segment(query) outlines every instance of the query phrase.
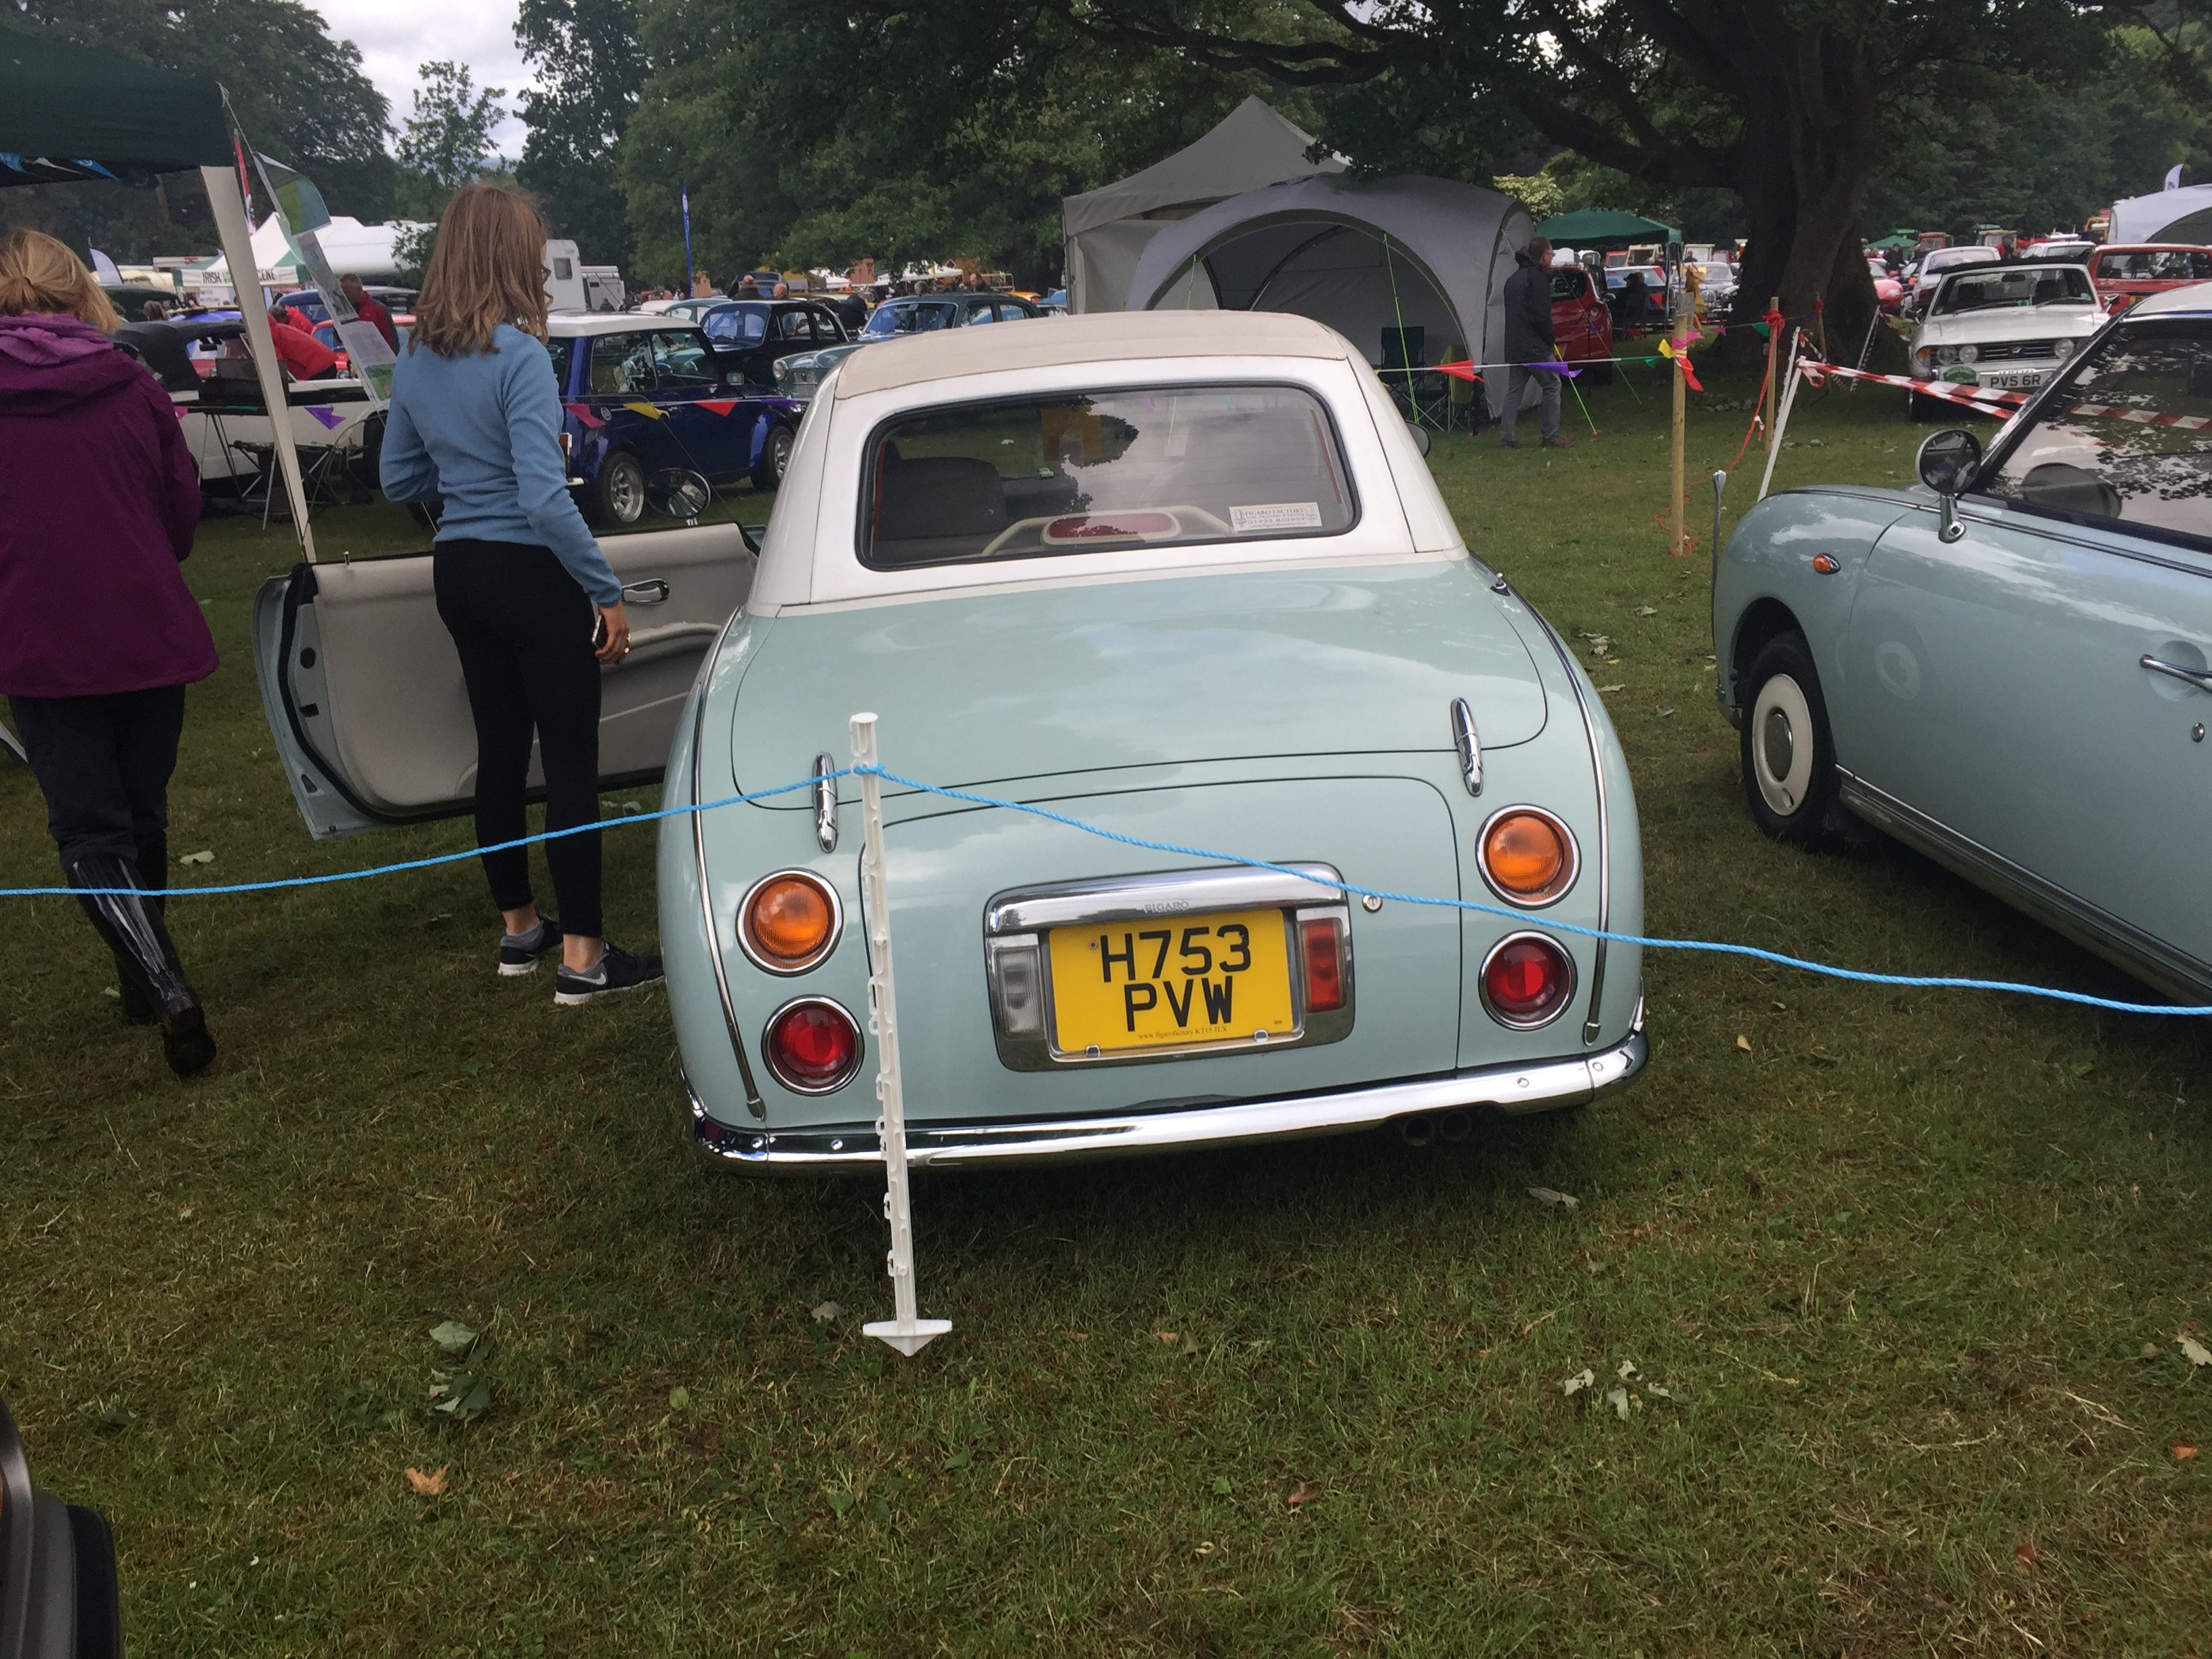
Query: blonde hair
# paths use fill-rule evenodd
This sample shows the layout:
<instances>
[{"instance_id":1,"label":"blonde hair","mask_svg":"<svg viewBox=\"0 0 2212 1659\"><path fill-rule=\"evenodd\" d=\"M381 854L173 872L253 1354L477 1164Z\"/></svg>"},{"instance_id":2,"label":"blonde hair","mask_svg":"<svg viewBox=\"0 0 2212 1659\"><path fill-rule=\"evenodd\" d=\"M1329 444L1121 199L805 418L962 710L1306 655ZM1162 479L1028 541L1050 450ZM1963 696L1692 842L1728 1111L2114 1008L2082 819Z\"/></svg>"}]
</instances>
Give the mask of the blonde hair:
<instances>
[{"instance_id":1,"label":"blonde hair","mask_svg":"<svg viewBox=\"0 0 2212 1659\"><path fill-rule=\"evenodd\" d=\"M506 322L544 341L550 301L544 283L544 221L527 198L500 186L478 181L465 186L452 198L441 220L433 252L416 305L410 349L418 344L445 358L489 352L496 326Z\"/></svg>"},{"instance_id":2,"label":"blonde hair","mask_svg":"<svg viewBox=\"0 0 2212 1659\"><path fill-rule=\"evenodd\" d=\"M111 334L119 326L116 313L89 269L66 245L45 233L21 228L0 238L0 315L70 315Z\"/></svg>"}]
</instances>

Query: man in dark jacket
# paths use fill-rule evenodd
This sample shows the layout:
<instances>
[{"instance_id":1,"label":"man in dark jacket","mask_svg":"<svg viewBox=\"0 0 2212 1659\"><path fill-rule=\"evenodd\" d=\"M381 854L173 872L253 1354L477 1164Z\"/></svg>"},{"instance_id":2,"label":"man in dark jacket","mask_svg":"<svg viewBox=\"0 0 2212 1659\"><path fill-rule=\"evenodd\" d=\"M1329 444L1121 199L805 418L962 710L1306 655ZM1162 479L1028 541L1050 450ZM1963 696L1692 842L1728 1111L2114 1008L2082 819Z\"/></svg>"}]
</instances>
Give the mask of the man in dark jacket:
<instances>
[{"instance_id":1,"label":"man in dark jacket","mask_svg":"<svg viewBox=\"0 0 2212 1659\"><path fill-rule=\"evenodd\" d=\"M1514 431L1528 386L1533 379L1540 393L1541 445L1557 449L1571 447L1570 441L1559 435L1560 377L1557 372L1528 366L1558 361L1550 295L1552 246L1539 236L1516 255L1516 268L1505 283L1503 295L1504 316L1503 356L1509 366L1500 423L1501 447L1518 448Z\"/></svg>"}]
</instances>

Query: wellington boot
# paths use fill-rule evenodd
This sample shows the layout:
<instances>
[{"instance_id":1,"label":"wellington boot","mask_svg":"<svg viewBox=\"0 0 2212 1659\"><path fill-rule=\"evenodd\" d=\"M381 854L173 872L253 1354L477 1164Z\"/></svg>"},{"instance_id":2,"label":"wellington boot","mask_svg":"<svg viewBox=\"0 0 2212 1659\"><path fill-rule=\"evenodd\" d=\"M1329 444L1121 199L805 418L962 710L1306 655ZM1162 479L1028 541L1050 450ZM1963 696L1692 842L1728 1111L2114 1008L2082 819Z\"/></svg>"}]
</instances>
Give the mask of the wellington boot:
<instances>
[{"instance_id":1,"label":"wellington boot","mask_svg":"<svg viewBox=\"0 0 2212 1659\"><path fill-rule=\"evenodd\" d=\"M216 1044L206 1027L204 1009L185 975L165 925L158 897L149 890L133 861L109 854L84 854L66 867L70 884L82 890L79 902L114 957L125 985L138 993L160 1028L167 1062L179 1078L204 1069L215 1059Z\"/></svg>"}]
</instances>

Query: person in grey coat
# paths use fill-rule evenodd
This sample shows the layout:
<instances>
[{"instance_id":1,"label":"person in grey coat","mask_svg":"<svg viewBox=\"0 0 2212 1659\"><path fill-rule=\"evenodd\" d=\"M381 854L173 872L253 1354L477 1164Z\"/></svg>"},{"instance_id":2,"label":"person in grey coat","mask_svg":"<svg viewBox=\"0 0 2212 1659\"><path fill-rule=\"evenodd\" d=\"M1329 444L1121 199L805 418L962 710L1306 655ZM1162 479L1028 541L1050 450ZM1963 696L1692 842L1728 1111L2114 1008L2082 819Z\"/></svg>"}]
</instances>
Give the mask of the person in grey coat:
<instances>
[{"instance_id":1,"label":"person in grey coat","mask_svg":"<svg viewBox=\"0 0 2212 1659\"><path fill-rule=\"evenodd\" d=\"M1571 441L1559 434L1561 376L1556 372L1527 366L1557 360L1557 345L1553 325L1550 289L1553 248L1547 240L1537 236L1516 255L1516 266L1503 290L1504 320L1503 352L1509 367L1500 422L1501 447L1516 449L1516 424L1529 380L1535 380L1540 393L1541 445L1547 447L1571 447Z\"/></svg>"}]
</instances>

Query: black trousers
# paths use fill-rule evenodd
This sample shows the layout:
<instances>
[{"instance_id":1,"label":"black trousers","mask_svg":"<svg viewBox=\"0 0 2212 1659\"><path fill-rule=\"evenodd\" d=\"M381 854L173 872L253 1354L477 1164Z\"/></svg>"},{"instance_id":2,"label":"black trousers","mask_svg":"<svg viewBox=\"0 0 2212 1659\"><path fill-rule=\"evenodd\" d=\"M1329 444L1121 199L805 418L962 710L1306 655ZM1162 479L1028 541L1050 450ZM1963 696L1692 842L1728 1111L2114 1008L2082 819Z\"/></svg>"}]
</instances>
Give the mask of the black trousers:
<instances>
[{"instance_id":1,"label":"black trousers","mask_svg":"<svg viewBox=\"0 0 2212 1659\"><path fill-rule=\"evenodd\" d=\"M600 672L592 646L597 608L551 551L542 546L453 539L436 544L433 569L437 611L455 641L470 698L478 742L475 823L481 846L518 839L527 834L525 796L534 732L545 782L545 828L550 831L598 822ZM564 932L588 937L603 933L600 836L593 830L544 842ZM484 854L483 861L495 902L503 911L533 902L526 848Z\"/></svg>"},{"instance_id":2,"label":"black trousers","mask_svg":"<svg viewBox=\"0 0 2212 1659\"><path fill-rule=\"evenodd\" d=\"M9 702L33 771L46 800L49 830L65 867L87 854L103 854L135 862L147 887L158 892L167 886L166 791L176 763L185 714L185 686L176 685L118 694L58 698L10 696Z\"/></svg>"}]
</instances>

